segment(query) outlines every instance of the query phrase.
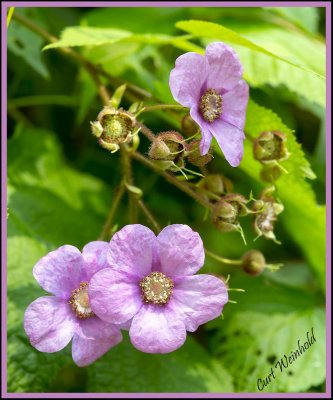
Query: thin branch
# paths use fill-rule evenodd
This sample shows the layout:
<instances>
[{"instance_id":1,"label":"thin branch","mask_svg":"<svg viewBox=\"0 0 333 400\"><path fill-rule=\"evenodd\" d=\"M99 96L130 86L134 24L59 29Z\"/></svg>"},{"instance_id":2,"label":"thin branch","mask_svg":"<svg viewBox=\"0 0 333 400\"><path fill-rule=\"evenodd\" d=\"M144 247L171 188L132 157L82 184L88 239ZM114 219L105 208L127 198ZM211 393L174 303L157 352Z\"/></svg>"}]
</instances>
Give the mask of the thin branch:
<instances>
[{"instance_id":1,"label":"thin branch","mask_svg":"<svg viewBox=\"0 0 333 400\"><path fill-rule=\"evenodd\" d=\"M174 176L162 170L155 164L144 156L137 152L132 152L131 156L153 170L157 173L162 176L170 183L194 199L199 203L205 207L211 209L212 207L211 203L201 196L193 191L186 183L181 181Z\"/></svg>"},{"instance_id":2,"label":"thin branch","mask_svg":"<svg viewBox=\"0 0 333 400\"><path fill-rule=\"evenodd\" d=\"M145 204L140 198L138 201L137 200L139 206L150 222L153 228L154 228L154 232L157 234L160 232L161 228L156 220L150 211Z\"/></svg>"},{"instance_id":3,"label":"thin branch","mask_svg":"<svg viewBox=\"0 0 333 400\"><path fill-rule=\"evenodd\" d=\"M118 188L116 189L116 193L114 198L108 215L102 231L98 239L99 240L104 240L110 232L115 214L117 210L119 204L124 194L125 188L125 186L123 182L122 182Z\"/></svg>"}]
</instances>

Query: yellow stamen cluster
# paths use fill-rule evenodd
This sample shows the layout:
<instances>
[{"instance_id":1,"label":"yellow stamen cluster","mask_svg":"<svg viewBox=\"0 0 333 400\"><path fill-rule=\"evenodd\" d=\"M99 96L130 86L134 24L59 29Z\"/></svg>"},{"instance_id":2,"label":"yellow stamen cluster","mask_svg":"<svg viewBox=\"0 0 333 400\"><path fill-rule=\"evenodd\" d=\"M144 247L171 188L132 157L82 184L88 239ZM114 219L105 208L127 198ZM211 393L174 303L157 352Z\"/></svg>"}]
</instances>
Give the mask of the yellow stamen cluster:
<instances>
[{"instance_id":1,"label":"yellow stamen cluster","mask_svg":"<svg viewBox=\"0 0 333 400\"><path fill-rule=\"evenodd\" d=\"M212 122L214 121L221 116L222 112L222 97L216 90L212 89L208 89L201 97L200 102L200 110L203 117L207 122Z\"/></svg>"},{"instance_id":2,"label":"yellow stamen cluster","mask_svg":"<svg viewBox=\"0 0 333 400\"><path fill-rule=\"evenodd\" d=\"M153 272L144 278L140 282L140 286L142 293L143 300L147 303L159 304L161 305L165 304L169 301L174 285L172 280L160 272Z\"/></svg>"},{"instance_id":3,"label":"yellow stamen cluster","mask_svg":"<svg viewBox=\"0 0 333 400\"><path fill-rule=\"evenodd\" d=\"M81 319L85 319L91 317L95 315L92 311L90 307L88 292L88 282L81 282L79 288L72 291L72 294L69 300L69 304L70 304L77 317Z\"/></svg>"}]
</instances>

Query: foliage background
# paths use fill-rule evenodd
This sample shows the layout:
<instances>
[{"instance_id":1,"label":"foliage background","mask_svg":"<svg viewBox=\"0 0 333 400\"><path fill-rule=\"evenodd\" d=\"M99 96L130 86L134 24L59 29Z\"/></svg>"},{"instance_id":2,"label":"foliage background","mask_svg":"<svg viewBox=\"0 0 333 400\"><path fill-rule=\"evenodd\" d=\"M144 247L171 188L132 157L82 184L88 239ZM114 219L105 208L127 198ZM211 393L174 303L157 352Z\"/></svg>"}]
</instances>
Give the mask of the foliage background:
<instances>
[{"instance_id":1,"label":"foliage background","mask_svg":"<svg viewBox=\"0 0 333 400\"><path fill-rule=\"evenodd\" d=\"M298 339L304 339L313 326L317 342L264 390L275 392L325 392L325 208L325 10L317 8L50 8L16 8L8 30L8 372L8 392L256 392L258 378L265 378L276 360L296 349ZM71 359L70 346L57 354L42 354L31 347L22 327L24 309L43 292L32 277L32 269L37 260L51 250L66 243L82 248L85 243L98 237L109 209L120 174L119 154L112 155L98 146L90 131L89 121L93 121L101 107L94 83L82 68L54 50L40 51L48 42L15 20L15 14L24 16L57 37L66 28L56 46L73 46L95 64L101 65L114 77L107 83L111 92L122 80L138 85L163 102L174 103L168 87L169 73L177 56L186 51L199 51L211 40L221 40L231 44L239 54L245 69L245 77L251 86L251 100L247 114L246 133L253 138L266 129L280 129L288 134L288 145L293 155L284 165L290 173L277 180L277 191L286 208L277 225L276 235L283 242L280 246L261 238L255 242L250 220L244 220L244 230L249 243L246 247L237 233L219 233L205 216L203 208L143 166L135 164L135 182L143 191L145 201L163 226L169 223L186 223L200 233L207 248L225 257L238 258L251 247L261 250L269 262L282 262L286 265L276 273L265 272L256 278L207 258L203 271L231 277L230 287L246 289L246 293L231 292L231 299L238 303L226 305L222 318L210 322L189 336L182 349L167 355L145 355L131 347L127 338L93 365L85 368L77 368ZM259 178L260 164L252 158L251 142L247 139L245 156L240 168L233 169L217 154L209 167L210 171L222 173L234 182L235 191L248 196L252 189L256 196L265 185ZM167 113L145 116L145 122L155 133L173 128L180 123ZM116 220L119 228L128 223L127 202L122 202ZM139 148L145 153L149 144L143 137ZM124 98L124 107L129 106L134 99L129 95ZM188 33L193 34L192 38L174 39ZM142 215L139 222L148 225ZM214 25L188 20L207 21Z\"/></svg>"}]
</instances>

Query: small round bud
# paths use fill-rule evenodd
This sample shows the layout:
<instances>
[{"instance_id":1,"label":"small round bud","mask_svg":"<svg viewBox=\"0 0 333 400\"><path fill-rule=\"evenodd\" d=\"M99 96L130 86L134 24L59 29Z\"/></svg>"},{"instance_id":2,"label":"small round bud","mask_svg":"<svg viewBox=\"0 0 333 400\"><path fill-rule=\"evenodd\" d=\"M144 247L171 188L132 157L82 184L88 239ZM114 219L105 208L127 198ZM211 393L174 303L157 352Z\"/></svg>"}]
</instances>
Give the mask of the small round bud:
<instances>
[{"instance_id":1,"label":"small round bud","mask_svg":"<svg viewBox=\"0 0 333 400\"><path fill-rule=\"evenodd\" d=\"M200 140L195 140L190 143L189 144L187 150L187 158L190 163L196 166L201 167L205 165L210 162L213 158L213 156L211 153L211 149L206 155L202 156L200 150Z\"/></svg>"},{"instance_id":2,"label":"small round bud","mask_svg":"<svg viewBox=\"0 0 333 400\"><path fill-rule=\"evenodd\" d=\"M194 121L190 115L191 114L186 114L182 119L181 124L181 128L184 133L189 136L191 136L195 134L195 133L199 131L199 127L197 123Z\"/></svg>"},{"instance_id":3,"label":"small round bud","mask_svg":"<svg viewBox=\"0 0 333 400\"><path fill-rule=\"evenodd\" d=\"M275 181L281 176L282 172L281 168L279 166L272 164L268 164L264 165L260 172L260 177L263 181L271 183Z\"/></svg>"},{"instance_id":4,"label":"small round bud","mask_svg":"<svg viewBox=\"0 0 333 400\"><path fill-rule=\"evenodd\" d=\"M260 134L255 140L253 144L253 154L255 159L264 163L266 162L283 160L288 158L289 154L285 145L286 135L281 132L276 130L277 131L265 131Z\"/></svg>"},{"instance_id":5,"label":"small round bud","mask_svg":"<svg viewBox=\"0 0 333 400\"><path fill-rule=\"evenodd\" d=\"M156 137L152 143L148 153L149 157L155 160L171 161L179 167L184 167L184 155L186 148L186 143L183 138L181 134L175 131L167 131L161 133Z\"/></svg>"},{"instance_id":6,"label":"small round bud","mask_svg":"<svg viewBox=\"0 0 333 400\"><path fill-rule=\"evenodd\" d=\"M132 140L135 122L135 118L129 113L120 109L118 110L110 106L106 106L99 114L95 122L91 122L92 134L100 139L97 140L101 146L112 152L117 151L120 143L126 143Z\"/></svg>"},{"instance_id":7,"label":"small round bud","mask_svg":"<svg viewBox=\"0 0 333 400\"><path fill-rule=\"evenodd\" d=\"M244 271L248 274L254 276L258 275L264 270L266 265L266 261L264 256L260 251L256 250L252 250L247 252L242 256L242 263L241 265Z\"/></svg>"}]
</instances>

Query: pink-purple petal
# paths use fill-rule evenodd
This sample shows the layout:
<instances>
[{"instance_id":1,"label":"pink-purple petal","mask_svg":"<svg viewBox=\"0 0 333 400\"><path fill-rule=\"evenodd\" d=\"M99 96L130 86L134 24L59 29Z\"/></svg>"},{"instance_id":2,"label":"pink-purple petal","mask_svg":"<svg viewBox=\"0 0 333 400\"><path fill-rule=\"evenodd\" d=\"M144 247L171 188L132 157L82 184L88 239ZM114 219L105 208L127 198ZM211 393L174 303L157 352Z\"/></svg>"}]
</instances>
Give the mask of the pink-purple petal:
<instances>
[{"instance_id":1,"label":"pink-purple petal","mask_svg":"<svg viewBox=\"0 0 333 400\"><path fill-rule=\"evenodd\" d=\"M140 280L122 271L119 271L112 268L105 268L96 273L91 279L88 290L91 309L98 317L107 322L116 324L120 324L124 323L133 317L138 312L142 305L141 293L139 284ZM144 253L144 248L141 249Z\"/></svg>"},{"instance_id":2,"label":"pink-purple petal","mask_svg":"<svg viewBox=\"0 0 333 400\"><path fill-rule=\"evenodd\" d=\"M241 80L233 89L226 93L223 97L223 106L222 119L230 124L235 126L241 130L243 130L245 122L247 103L248 105L249 91L249 87L245 81Z\"/></svg>"},{"instance_id":3,"label":"pink-purple petal","mask_svg":"<svg viewBox=\"0 0 333 400\"><path fill-rule=\"evenodd\" d=\"M139 350L148 353L168 353L177 349L183 345L186 339L186 330L183 321L179 318L177 313L173 311L170 307L151 304L147 305L144 305L134 317L129 332L130 338L133 345Z\"/></svg>"},{"instance_id":4,"label":"pink-purple petal","mask_svg":"<svg viewBox=\"0 0 333 400\"><path fill-rule=\"evenodd\" d=\"M207 65L206 60L201 54L190 52L184 54L177 58L174 69L170 73L169 85L174 99L185 107L190 107L198 102L202 93L201 92L202 86L206 80L207 72Z\"/></svg>"},{"instance_id":5,"label":"pink-purple petal","mask_svg":"<svg viewBox=\"0 0 333 400\"><path fill-rule=\"evenodd\" d=\"M192 275L198 271L203 265L205 256L203 243L198 233L193 231L188 225L174 224L166 227L161 231L157 238L157 247L161 265L161 272L171 278L179 276Z\"/></svg>"},{"instance_id":6,"label":"pink-purple petal","mask_svg":"<svg viewBox=\"0 0 333 400\"><path fill-rule=\"evenodd\" d=\"M109 243L101 241L94 241L87 244L82 250L82 254L84 261L81 279L89 282L90 278L99 270L109 266L107 259L107 254L109 250Z\"/></svg>"},{"instance_id":7,"label":"pink-purple petal","mask_svg":"<svg viewBox=\"0 0 333 400\"><path fill-rule=\"evenodd\" d=\"M209 71L206 85L208 89L214 89L221 92L232 89L238 82L241 78L243 73L243 68L236 53L232 48L221 42L213 42L208 45L206 49L205 56L209 65Z\"/></svg>"},{"instance_id":8,"label":"pink-purple petal","mask_svg":"<svg viewBox=\"0 0 333 400\"><path fill-rule=\"evenodd\" d=\"M200 129L202 137L200 144L200 149L201 155L203 155L207 154L211 144L212 138L213 137L210 131L210 124L203 119L198 109L197 105L193 106L190 110L190 114L192 118L200 127Z\"/></svg>"},{"instance_id":9,"label":"pink-purple petal","mask_svg":"<svg viewBox=\"0 0 333 400\"><path fill-rule=\"evenodd\" d=\"M80 283L80 278L83 265L83 258L80 252L76 247L69 245L65 245L60 247L56 250L49 253L40 260L35 266L33 270L33 275L41 287L48 292L67 300L70 296L72 291L78 287Z\"/></svg>"},{"instance_id":10,"label":"pink-purple petal","mask_svg":"<svg viewBox=\"0 0 333 400\"><path fill-rule=\"evenodd\" d=\"M126 226L116 233L112 238L109 245L109 251L107 256L110 266L119 271L123 271L141 278L149 274L151 271L153 260L156 237L152 231L143 225L136 224Z\"/></svg>"},{"instance_id":11,"label":"pink-purple petal","mask_svg":"<svg viewBox=\"0 0 333 400\"><path fill-rule=\"evenodd\" d=\"M222 280L214 276L203 274L199 274L199 275L184 277L178 280L173 290L172 297L169 304L179 313L181 319L184 321L187 331L193 332L201 325L221 315L223 307L228 301L228 292L226 287Z\"/></svg>"},{"instance_id":12,"label":"pink-purple petal","mask_svg":"<svg viewBox=\"0 0 333 400\"><path fill-rule=\"evenodd\" d=\"M244 132L235 126L230 124L226 122L221 119L217 119L212 123L211 127L211 131L218 143L226 159L232 167L237 167L240 163L243 157L244 149L243 142L245 138Z\"/></svg>"},{"instance_id":13,"label":"pink-purple petal","mask_svg":"<svg viewBox=\"0 0 333 400\"><path fill-rule=\"evenodd\" d=\"M66 347L72 338L76 329L77 323L76 319L69 305L64 301L53 296L47 296L39 298L29 305L25 312L24 319L24 328L26 333L29 338L31 343L38 351L51 353L59 351L65 347Z\"/></svg>"},{"instance_id":14,"label":"pink-purple petal","mask_svg":"<svg viewBox=\"0 0 333 400\"><path fill-rule=\"evenodd\" d=\"M94 317L80 321L80 330L74 335L72 345L72 356L75 363L81 367L89 365L105 354L108 350L121 342L122 336L119 327L105 322L96 317Z\"/></svg>"}]
</instances>

